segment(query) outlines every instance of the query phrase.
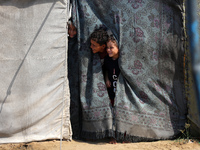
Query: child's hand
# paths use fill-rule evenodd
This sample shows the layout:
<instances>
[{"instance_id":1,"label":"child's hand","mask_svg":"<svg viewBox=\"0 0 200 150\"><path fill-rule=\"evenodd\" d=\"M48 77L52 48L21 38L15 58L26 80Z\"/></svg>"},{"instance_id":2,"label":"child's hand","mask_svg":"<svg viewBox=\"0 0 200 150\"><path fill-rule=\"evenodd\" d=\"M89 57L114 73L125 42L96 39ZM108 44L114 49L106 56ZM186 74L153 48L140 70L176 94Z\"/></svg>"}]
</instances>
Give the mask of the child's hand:
<instances>
[{"instance_id":1,"label":"child's hand","mask_svg":"<svg viewBox=\"0 0 200 150\"><path fill-rule=\"evenodd\" d=\"M111 87L111 83L110 80L106 80L106 84L107 88L110 88Z\"/></svg>"}]
</instances>

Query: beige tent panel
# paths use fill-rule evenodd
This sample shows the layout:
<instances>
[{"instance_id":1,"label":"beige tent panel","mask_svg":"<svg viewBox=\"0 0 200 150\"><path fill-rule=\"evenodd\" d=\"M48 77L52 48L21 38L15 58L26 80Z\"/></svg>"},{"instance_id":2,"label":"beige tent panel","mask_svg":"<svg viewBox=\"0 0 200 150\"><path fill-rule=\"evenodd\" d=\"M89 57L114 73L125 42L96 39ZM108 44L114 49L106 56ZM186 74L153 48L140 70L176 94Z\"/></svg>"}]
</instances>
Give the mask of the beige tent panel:
<instances>
[{"instance_id":1,"label":"beige tent panel","mask_svg":"<svg viewBox=\"0 0 200 150\"><path fill-rule=\"evenodd\" d=\"M50 139L58 139L62 138L70 140L72 135L70 122L69 105L70 105L67 75L67 41L66 26L68 11L68 1L38 0L22 0L18 1L14 0L0 0L0 44L1 42L0 51L0 113L0 143L8 143L25 142Z\"/></svg>"}]
</instances>

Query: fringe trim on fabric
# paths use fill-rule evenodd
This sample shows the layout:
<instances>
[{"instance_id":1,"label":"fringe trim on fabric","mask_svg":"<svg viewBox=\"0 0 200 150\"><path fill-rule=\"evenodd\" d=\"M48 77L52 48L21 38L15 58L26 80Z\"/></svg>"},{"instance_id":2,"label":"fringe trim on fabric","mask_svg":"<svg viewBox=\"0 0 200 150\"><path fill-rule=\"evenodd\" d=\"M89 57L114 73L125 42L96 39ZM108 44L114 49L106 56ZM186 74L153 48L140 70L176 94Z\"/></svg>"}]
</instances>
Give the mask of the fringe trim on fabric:
<instances>
[{"instance_id":1,"label":"fringe trim on fabric","mask_svg":"<svg viewBox=\"0 0 200 150\"><path fill-rule=\"evenodd\" d=\"M115 135L113 134L115 134L113 130L105 130L107 131L99 132L90 132L82 131L81 136L83 139L101 139L109 137L115 137Z\"/></svg>"},{"instance_id":2,"label":"fringe trim on fabric","mask_svg":"<svg viewBox=\"0 0 200 150\"><path fill-rule=\"evenodd\" d=\"M176 136L174 136L167 138L150 138L135 136L129 135L125 133L117 132L116 132L112 130L105 130L107 131L99 132L88 132L82 131L81 135L82 139L89 139L94 140L106 138L112 137L116 139L119 142L127 141L130 142L150 142L160 140L171 140L176 138Z\"/></svg>"},{"instance_id":3,"label":"fringe trim on fabric","mask_svg":"<svg viewBox=\"0 0 200 150\"><path fill-rule=\"evenodd\" d=\"M116 133L116 137L115 137L117 141L124 142L122 141L135 142L150 142L160 140L169 140L174 138L175 137L163 138L150 138L135 136L130 135L126 134L125 136L125 133L117 132Z\"/></svg>"}]
</instances>

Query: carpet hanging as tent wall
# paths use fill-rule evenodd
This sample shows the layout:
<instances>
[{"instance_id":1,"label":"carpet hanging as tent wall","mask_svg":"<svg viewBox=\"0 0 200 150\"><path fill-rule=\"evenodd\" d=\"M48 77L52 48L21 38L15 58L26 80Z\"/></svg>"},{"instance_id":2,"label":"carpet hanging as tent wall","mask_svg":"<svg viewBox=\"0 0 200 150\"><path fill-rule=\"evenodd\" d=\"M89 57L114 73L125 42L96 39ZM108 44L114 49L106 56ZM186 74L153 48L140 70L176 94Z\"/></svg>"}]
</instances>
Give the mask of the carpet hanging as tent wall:
<instances>
[{"instance_id":1,"label":"carpet hanging as tent wall","mask_svg":"<svg viewBox=\"0 0 200 150\"><path fill-rule=\"evenodd\" d=\"M79 49L78 52L79 59L80 104L82 109L81 122L82 130L80 136L87 139L98 139L113 136L120 140L126 139L130 141L149 141L159 139L169 139L175 137L185 125L187 111L185 95L183 61L184 51L183 12L183 0L165 0L167 1L151 0L146 1L144 0L137 1L131 0L127 1L113 0L108 1L104 0L101 1L97 0L90 1L86 0L74 0L72 3L72 12L73 20L77 28ZM93 30L103 25L114 34L118 41L120 50L119 65L121 71L117 85L117 90L114 109L111 108L105 84L103 78L100 59L98 55L91 53L89 37ZM71 99L76 103L79 99ZM77 112L77 117L81 116ZM73 130L74 133L79 131ZM76 109L80 107L73 107Z\"/></svg>"}]
</instances>

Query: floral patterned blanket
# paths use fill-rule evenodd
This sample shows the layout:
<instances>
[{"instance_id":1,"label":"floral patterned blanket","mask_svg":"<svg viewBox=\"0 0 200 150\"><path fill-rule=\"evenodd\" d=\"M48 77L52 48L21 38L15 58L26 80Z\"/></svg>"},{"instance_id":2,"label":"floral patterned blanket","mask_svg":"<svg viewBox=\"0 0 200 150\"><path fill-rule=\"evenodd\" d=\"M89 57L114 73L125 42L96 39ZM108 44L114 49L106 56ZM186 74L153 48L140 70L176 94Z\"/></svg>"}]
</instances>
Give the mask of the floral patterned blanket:
<instances>
[{"instance_id":1,"label":"floral patterned blanket","mask_svg":"<svg viewBox=\"0 0 200 150\"><path fill-rule=\"evenodd\" d=\"M79 86L80 90L79 97L71 98L72 110L73 110L72 125L75 138L80 137L88 139L100 139L106 137L114 137L118 140L139 141L150 141L160 139L169 139L173 138L180 133L180 130L184 128L187 110L184 87L184 71L183 67L184 45L183 10L183 0L167 0L163 1L157 0L100 0L73 0L72 5L72 12L73 20L78 30L78 57L79 71L74 70L74 76L79 75ZM96 27L104 26L113 32L119 43L120 52L119 65L121 72L118 80L115 105L112 109L110 103L103 77L99 55L91 53L89 37ZM80 120L73 124L73 118Z\"/></svg>"}]
</instances>

